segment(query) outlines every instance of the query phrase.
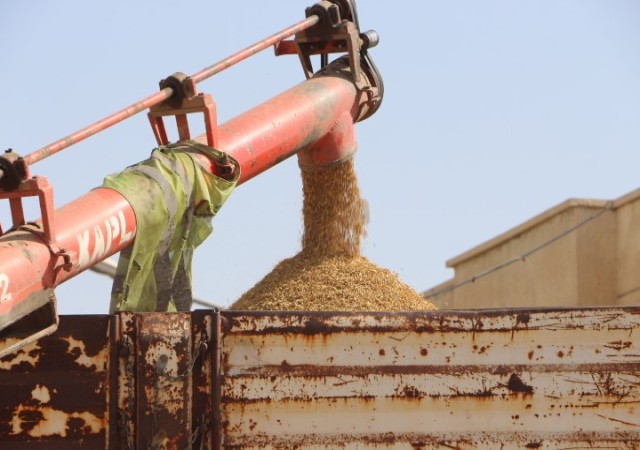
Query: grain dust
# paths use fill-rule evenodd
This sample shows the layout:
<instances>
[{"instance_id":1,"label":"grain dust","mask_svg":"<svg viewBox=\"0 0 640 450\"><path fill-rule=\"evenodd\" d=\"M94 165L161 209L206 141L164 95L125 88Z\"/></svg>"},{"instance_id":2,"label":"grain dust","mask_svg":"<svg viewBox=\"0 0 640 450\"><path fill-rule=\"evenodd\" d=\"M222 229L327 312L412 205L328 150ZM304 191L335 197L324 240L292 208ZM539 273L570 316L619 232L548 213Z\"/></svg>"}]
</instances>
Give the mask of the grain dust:
<instances>
[{"instance_id":1,"label":"grain dust","mask_svg":"<svg viewBox=\"0 0 640 450\"><path fill-rule=\"evenodd\" d=\"M361 241L366 232L366 205L361 196L352 158L339 164L312 170L302 170L303 192L303 215L304 227L301 252L291 258L281 261L274 269L229 308L237 310L339 311L410 311L435 309L433 305L411 288L399 280L396 274L376 265L360 255Z\"/></svg>"}]
</instances>

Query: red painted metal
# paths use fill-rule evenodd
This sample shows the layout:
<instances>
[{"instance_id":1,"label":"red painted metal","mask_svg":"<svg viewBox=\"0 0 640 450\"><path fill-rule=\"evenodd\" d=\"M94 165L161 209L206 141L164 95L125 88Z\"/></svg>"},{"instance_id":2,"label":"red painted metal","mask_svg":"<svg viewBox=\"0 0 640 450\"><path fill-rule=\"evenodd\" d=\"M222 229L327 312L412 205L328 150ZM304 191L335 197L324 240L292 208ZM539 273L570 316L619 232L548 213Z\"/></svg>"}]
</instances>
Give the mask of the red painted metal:
<instances>
[{"instance_id":1,"label":"red painted metal","mask_svg":"<svg viewBox=\"0 0 640 450\"><path fill-rule=\"evenodd\" d=\"M363 94L359 93L352 82L344 78L329 76L322 76L308 80L251 110L246 112L222 125L218 131L219 149L228 153L239 161L242 171L239 183L243 183L317 141L335 129L336 125L347 115L353 125L359 112L361 103L366 101ZM202 135L198 140L204 142Z\"/></svg>"},{"instance_id":2,"label":"red painted metal","mask_svg":"<svg viewBox=\"0 0 640 450\"><path fill-rule=\"evenodd\" d=\"M96 189L55 211L54 215L57 228L57 244L66 251L70 258L70 271L62 270L60 258L52 254L46 243L34 233L26 230L20 230L8 233L0 238L0 309L0 314L6 314L32 293L56 286L101 260L121 250L131 243L135 234L135 215L129 203L118 192L108 189Z\"/></svg>"},{"instance_id":3,"label":"red painted metal","mask_svg":"<svg viewBox=\"0 0 640 450\"><path fill-rule=\"evenodd\" d=\"M151 108L148 114L152 129L158 145L165 145L170 143L163 120L163 116L175 116L180 140L191 140L191 135L187 118L187 114L199 112L203 113L204 117L206 141L207 145L214 148L218 148L217 139L217 111L215 103L209 94L200 93L191 98L187 98L183 99L182 104L179 108L174 108L166 104L157 105Z\"/></svg>"},{"instance_id":4,"label":"red painted metal","mask_svg":"<svg viewBox=\"0 0 640 450\"><path fill-rule=\"evenodd\" d=\"M13 228L17 228L26 224L23 207L22 199L28 197L38 197L41 211L43 215L42 220L43 227L42 234L43 238L48 242L55 245L55 226L53 220L53 189L46 177L33 177L22 182L15 190L7 191L0 190L0 199L8 198L10 203Z\"/></svg>"},{"instance_id":5,"label":"red painted metal","mask_svg":"<svg viewBox=\"0 0 640 450\"><path fill-rule=\"evenodd\" d=\"M61 270L59 260L42 240L33 233L22 230L8 233L0 238L0 314L8 313L31 294L57 285L130 245L136 233L135 215L129 203L116 191L99 187L54 212L57 234L56 239L60 248L66 250L71 266L69 271ZM366 97L357 91L352 81L339 76L321 76L308 80L220 126L218 132L219 148L235 157L241 165L242 174L239 183L244 182L317 141L329 133L336 133L336 124L344 123L346 117L356 118ZM352 135L352 125L346 129ZM200 136L199 140L205 141L207 136ZM210 166L211 162L203 157L204 161Z\"/></svg>"},{"instance_id":6,"label":"red painted metal","mask_svg":"<svg viewBox=\"0 0 640 450\"><path fill-rule=\"evenodd\" d=\"M33 164L116 124L170 98L173 94L173 89L167 87L117 112L25 156L23 160L29 165ZM320 18L316 16L311 16L264 39L192 75L192 79L197 83L204 80L285 39L316 24Z\"/></svg>"},{"instance_id":7,"label":"red painted metal","mask_svg":"<svg viewBox=\"0 0 640 450\"><path fill-rule=\"evenodd\" d=\"M350 114L345 112L342 116L335 124L333 128L319 140L298 153L298 161L301 168L306 169L329 165L337 163L349 158L355 153L357 146L355 138L355 132L353 120Z\"/></svg>"},{"instance_id":8,"label":"red painted metal","mask_svg":"<svg viewBox=\"0 0 640 450\"><path fill-rule=\"evenodd\" d=\"M170 98L173 93L172 88L166 88L126 107L111 115L81 129L65 137L29 154L24 157L27 164L30 165L42 160L68 147L94 135L118 123Z\"/></svg>"},{"instance_id":9,"label":"red painted metal","mask_svg":"<svg viewBox=\"0 0 640 450\"><path fill-rule=\"evenodd\" d=\"M317 23L319 19L318 16L313 15L254 44L224 59L219 62L207 67L192 75L193 82L198 83L214 75L271 46L276 44L284 39L311 27Z\"/></svg>"}]
</instances>

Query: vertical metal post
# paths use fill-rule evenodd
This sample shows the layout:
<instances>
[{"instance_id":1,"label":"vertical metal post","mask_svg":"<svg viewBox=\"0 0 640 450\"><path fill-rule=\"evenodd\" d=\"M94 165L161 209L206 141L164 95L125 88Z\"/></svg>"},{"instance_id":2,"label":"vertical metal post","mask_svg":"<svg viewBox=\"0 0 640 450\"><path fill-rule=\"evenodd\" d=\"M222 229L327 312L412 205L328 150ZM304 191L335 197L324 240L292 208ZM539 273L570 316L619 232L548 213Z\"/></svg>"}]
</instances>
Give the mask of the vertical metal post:
<instances>
[{"instance_id":1,"label":"vertical metal post","mask_svg":"<svg viewBox=\"0 0 640 450\"><path fill-rule=\"evenodd\" d=\"M117 367L116 395L117 413L111 413L112 421L115 415L118 433L110 432L110 437L116 436L108 449L183 450L220 448L215 446L215 427L219 425L219 376L219 352L216 351L219 331L219 313L209 310L190 313L145 313L117 312L116 344L119 348Z\"/></svg>"},{"instance_id":2,"label":"vertical metal post","mask_svg":"<svg viewBox=\"0 0 640 450\"><path fill-rule=\"evenodd\" d=\"M198 310L191 313L191 329L194 355L191 372L193 393L192 400L192 448L197 450L204 449L220 449L219 444L215 444L219 431L220 392L221 386L219 382L219 355L220 313L212 310Z\"/></svg>"},{"instance_id":3,"label":"vertical metal post","mask_svg":"<svg viewBox=\"0 0 640 450\"><path fill-rule=\"evenodd\" d=\"M139 388L137 394L138 399L136 408L137 422L137 448L153 450L184 449L190 448L191 434L191 334L189 313L173 313L171 314L141 314L136 316L138 326L136 375Z\"/></svg>"}]
</instances>

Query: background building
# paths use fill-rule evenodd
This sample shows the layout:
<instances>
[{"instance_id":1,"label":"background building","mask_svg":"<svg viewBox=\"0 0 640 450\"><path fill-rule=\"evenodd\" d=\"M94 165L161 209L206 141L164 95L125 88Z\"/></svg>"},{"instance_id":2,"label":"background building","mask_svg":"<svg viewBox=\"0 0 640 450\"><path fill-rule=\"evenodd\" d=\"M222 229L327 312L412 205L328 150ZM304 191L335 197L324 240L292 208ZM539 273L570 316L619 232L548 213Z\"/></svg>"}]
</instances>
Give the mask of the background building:
<instances>
[{"instance_id":1,"label":"background building","mask_svg":"<svg viewBox=\"0 0 640 450\"><path fill-rule=\"evenodd\" d=\"M447 267L454 268L455 274L453 278L423 293L441 308L482 308L524 306L565 306L640 305L640 188L612 201L580 199L570 199L544 212L500 235L447 261Z\"/></svg>"}]
</instances>

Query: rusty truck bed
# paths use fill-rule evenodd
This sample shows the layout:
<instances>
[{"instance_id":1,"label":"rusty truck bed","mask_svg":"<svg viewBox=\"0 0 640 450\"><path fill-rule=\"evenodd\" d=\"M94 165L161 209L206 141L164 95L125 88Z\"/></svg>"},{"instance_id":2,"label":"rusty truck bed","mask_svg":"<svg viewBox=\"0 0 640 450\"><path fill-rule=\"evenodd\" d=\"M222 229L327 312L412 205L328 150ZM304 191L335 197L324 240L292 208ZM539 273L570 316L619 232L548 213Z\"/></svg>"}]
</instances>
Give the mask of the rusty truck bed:
<instances>
[{"instance_id":1,"label":"rusty truck bed","mask_svg":"<svg viewBox=\"0 0 640 450\"><path fill-rule=\"evenodd\" d=\"M58 332L0 360L0 448L19 449L301 449L558 449L563 448L640 449L640 308L478 310L413 313L309 313L201 311L170 314L121 313L111 316L62 316Z\"/></svg>"}]
</instances>

